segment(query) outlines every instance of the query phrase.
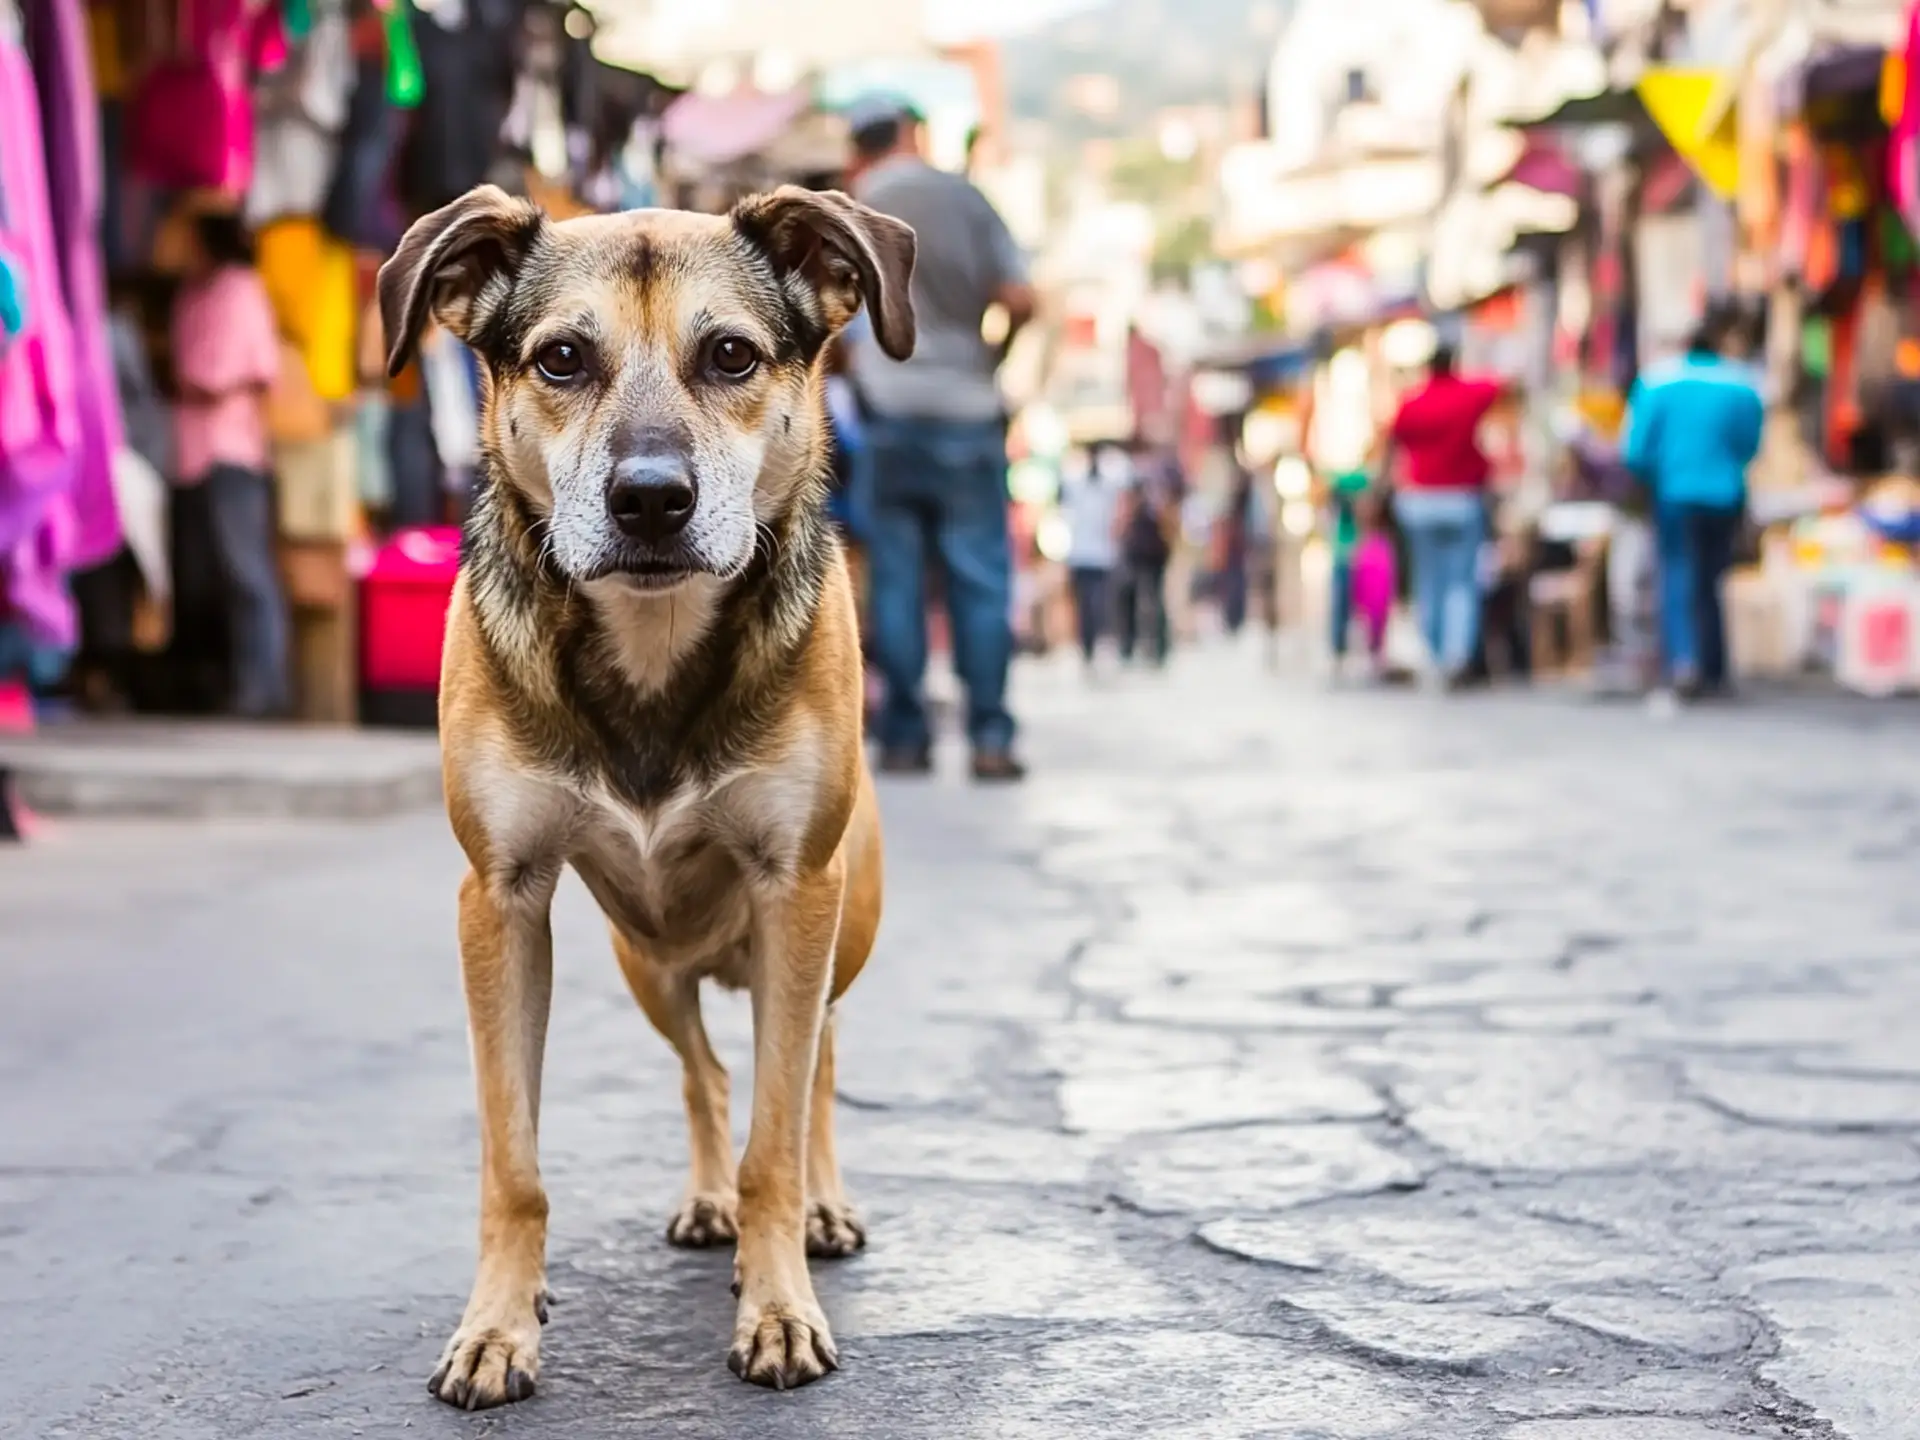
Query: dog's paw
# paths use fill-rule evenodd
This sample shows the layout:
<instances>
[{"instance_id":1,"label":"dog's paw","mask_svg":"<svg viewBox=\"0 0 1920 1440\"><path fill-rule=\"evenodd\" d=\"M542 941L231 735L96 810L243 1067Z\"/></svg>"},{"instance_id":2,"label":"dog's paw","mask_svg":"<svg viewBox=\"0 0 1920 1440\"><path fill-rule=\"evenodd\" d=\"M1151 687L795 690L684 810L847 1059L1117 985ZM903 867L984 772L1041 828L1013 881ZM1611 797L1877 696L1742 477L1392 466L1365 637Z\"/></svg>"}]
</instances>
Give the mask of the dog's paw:
<instances>
[{"instance_id":1,"label":"dog's paw","mask_svg":"<svg viewBox=\"0 0 1920 1440\"><path fill-rule=\"evenodd\" d=\"M473 1411L528 1399L535 1393L538 1363L538 1319L530 1333L490 1326L462 1326L449 1343L441 1361L428 1383L429 1394L455 1407Z\"/></svg>"},{"instance_id":2,"label":"dog's paw","mask_svg":"<svg viewBox=\"0 0 1920 1440\"><path fill-rule=\"evenodd\" d=\"M809 1203L807 1217L807 1253L814 1258L843 1258L854 1254L865 1247L867 1240L865 1228L851 1206L844 1201L834 1202L815 1200Z\"/></svg>"},{"instance_id":3,"label":"dog's paw","mask_svg":"<svg viewBox=\"0 0 1920 1440\"><path fill-rule=\"evenodd\" d=\"M838 1353L825 1320L815 1304L797 1305L772 1302L758 1306L742 1305L738 1313L733 1345L728 1357L728 1367L739 1379L782 1391L805 1385L838 1368Z\"/></svg>"},{"instance_id":4,"label":"dog's paw","mask_svg":"<svg viewBox=\"0 0 1920 1440\"><path fill-rule=\"evenodd\" d=\"M737 1200L733 1195L696 1194L688 1196L669 1222L666 1233L670 1243L679 1247L701 1249L733 1244L738 1237Z\"/></svg>"}]
</instances>

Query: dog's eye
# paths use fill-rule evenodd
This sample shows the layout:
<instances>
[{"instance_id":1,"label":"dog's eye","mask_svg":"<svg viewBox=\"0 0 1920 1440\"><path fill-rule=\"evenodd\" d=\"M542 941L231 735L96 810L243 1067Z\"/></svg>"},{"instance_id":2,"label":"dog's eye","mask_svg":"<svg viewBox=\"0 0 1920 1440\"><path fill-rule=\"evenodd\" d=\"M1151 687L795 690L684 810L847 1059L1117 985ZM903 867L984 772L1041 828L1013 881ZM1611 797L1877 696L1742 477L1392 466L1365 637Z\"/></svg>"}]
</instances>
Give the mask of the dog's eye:
<instances>
[{"instance_id":1,"label":"dog's eye","mask_svg":"<svg viewBox=\"0 0 1920 1440\"><path fill-rule=\"evenodd\" d=\"M709 365L716 374L728 380L741 380L752 374L760 360L759 353L750 343L737 337L723 337L712 344L709 354Z\"/></svg>"},{"instance_id":2,"label":"dog's eye","mask_svg":"<svg viewBox=\"0 0 1920 1440\"><path fill-rule=\"evenodd\" d=\"M566 342L555 342L545 346L535 354L535 364L543 378L556 383L565 383L579 376L585 368L584 353L579 346Z\"/></svg>"}]
</instances>

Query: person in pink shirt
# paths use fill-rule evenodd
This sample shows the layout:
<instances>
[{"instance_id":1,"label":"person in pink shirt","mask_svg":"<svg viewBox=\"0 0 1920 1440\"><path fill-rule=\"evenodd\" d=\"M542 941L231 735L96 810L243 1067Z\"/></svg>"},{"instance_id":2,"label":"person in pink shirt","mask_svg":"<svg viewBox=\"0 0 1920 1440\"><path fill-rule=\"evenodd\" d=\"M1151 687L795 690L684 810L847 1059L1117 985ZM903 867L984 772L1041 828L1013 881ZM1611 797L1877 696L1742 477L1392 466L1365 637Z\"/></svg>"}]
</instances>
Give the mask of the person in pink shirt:
<instances>
[{"instance_id":1,"label":"person in pink shirt","mask_svg":"<svg viewBox=\"0 0 1920 1440\"><path fill-rule=\"evenodd\" d=\"M274 499L265 414L266 393L277 377L280 348L275 318L244 228L235 215L207 214L197 217L189 266L172 314L172 343L178 399L175 416L175 477L181 485L205 485L228 610L235 713L255 719L284 713L290 706L289 622L276 561Z\"/></svg>"}]
</instances>

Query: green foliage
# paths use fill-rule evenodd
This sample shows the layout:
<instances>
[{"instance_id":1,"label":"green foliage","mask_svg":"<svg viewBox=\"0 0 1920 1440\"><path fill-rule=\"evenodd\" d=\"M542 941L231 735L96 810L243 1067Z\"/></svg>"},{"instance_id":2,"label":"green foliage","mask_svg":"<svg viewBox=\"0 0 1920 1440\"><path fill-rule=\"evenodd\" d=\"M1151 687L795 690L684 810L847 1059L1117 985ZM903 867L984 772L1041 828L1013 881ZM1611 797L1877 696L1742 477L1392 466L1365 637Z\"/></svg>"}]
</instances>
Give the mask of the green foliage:
<instances>
[{"instance_id":1,"label":"green foliage","mask_svg":"<svg viewBox=\"0 0 1920 1440\"><path fill-rule=\"evenodd\" d=\"M1214 257L1211 221L1203 215L1189 213L1161 221L1157 231L1151 268L1154 281L1186 281L1196 265Z\"/></svg>"},{"instance_id":2,"label":"green foliage","mask_svg":"<svg viewBox=\"0 0 1920 1440\"><path fill-rule=\"evenodd\" d=\"M1115 200L1141 203L1155 208L1182 200L1204 181L1200 167L1195 160L1175 160L1166 156L1153 138L1137 138L1123 143L1117 148L1108 183Z\"/></svg>"}]
</instances>

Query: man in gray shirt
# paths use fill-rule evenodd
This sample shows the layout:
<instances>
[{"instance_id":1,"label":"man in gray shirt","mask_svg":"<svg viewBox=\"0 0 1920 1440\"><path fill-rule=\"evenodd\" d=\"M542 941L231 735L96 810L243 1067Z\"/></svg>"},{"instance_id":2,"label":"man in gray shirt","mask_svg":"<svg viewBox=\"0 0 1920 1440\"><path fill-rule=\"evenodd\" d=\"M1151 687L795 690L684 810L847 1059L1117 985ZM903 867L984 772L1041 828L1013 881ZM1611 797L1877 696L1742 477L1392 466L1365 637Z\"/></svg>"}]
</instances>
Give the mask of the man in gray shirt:
<instances>
[{"instance_id":1,"label":"man in gray shirt","mask_svg":"<svg viewBox=\"0 0 1920 1440\"><path fill-rule=\"evenodd\" d=\"M874 513L870 551L873 642L887 692L877 727L885 772L922 774L931 769L931 735L921 693L927 660L926 557L938 557L957 670L966 691L973 778L986 781L1019 780L1025 771L1012 752L1014 725L1004 700L1012 649L1005 416L995 377L1007 340L1034 314L1034 297L1018 247L986 197L965 177L934 169L921 157L922 118L903 100L868 96L848 113L859 163L853 192L864 204L912 224L919 241L912 288L918 338L910 361L890 361L867 331L854 339L851 372L867 416L873 461ZM1008 330L997 344L982 337L983 318L994 304L1006 311Z\"/></svg>"}]
</instances>

